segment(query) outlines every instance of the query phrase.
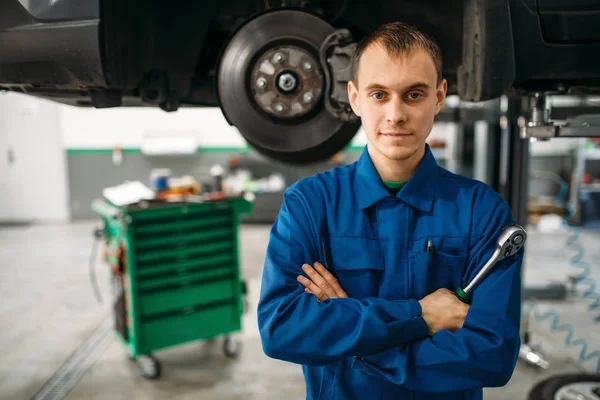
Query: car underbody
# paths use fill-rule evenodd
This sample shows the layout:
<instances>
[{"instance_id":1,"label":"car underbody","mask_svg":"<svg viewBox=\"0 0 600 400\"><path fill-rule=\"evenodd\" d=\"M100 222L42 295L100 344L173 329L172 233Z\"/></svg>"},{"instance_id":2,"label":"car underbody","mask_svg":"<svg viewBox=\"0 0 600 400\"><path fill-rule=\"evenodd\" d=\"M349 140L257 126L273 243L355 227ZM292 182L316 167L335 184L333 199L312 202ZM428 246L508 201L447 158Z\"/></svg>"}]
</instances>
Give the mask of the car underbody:
<instances>
[{"instance_id":1,"label":"car underbody","mask_svg":"<svg viewBox=\"0 0 600 400\"><path fill-rule=\"evenodd\" d=\"M75 106L101 108L135 106L159 107L170 113L182 107L220 107L229 124L236 126L247 142L263 154L288 163L307 163L326 159L347 145L361 124L349 107L345 88L350 77L349 61L357 41L381 23L401 20L417 26L438 41L443 55L443 76L447 79L449 94L456 94L464 102L480 102L506 96L510 98L541 98L531 104L543 107L545 94L600 95L600 1L515 0L467 0L461 1L425 0L383 1L321 0L208 0L174 5L158 0L144 2L100 1L0 0L0 89L24 93ZM555 130L548 117L524 108L523 113L549 128L537 135L552 135Z\"/></svg>"}]
</instances>

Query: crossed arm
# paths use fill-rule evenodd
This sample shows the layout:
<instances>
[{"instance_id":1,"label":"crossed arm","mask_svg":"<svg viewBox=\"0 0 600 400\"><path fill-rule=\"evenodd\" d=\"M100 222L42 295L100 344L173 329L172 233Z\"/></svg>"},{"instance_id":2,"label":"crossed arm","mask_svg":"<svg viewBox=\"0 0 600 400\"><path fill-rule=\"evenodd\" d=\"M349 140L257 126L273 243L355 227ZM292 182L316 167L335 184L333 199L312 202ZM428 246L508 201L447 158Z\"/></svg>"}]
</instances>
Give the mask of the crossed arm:
<instances>
[{"instance_id":1,"label":"crossed arm","mask_svg":"<svg viewBox=\"0 0 600 400\"><path fill-rule=\"evenodd\" d=\"M448 330L454 332L462 328L469 306L456 298L450 290L442 288L418 301L422 311L422 317L425 321L430 336L442 330ZM307 264L302 265L302 269L307 276L300 275L296 278L304 287L305 292L312 294L320 302L330 299L348 298L349 297L338 281L322 264L315 262L313 267Z\"/></svg>"},{"instance_id":2,"label":"crossed arm","mask_svg":"<svg viewBox=\"0 0 600 400\"><path fill-rule=\"evenodd\" d=\"M258 312L259 328L265 353L271 357L306 365L325 365L347 357L354 357L353 367L415 391L428 392L443 392L504 385L510 378L518 355L520 307L520 254L515 258L498 263L494 270L478 288L466 316L455 315L458 320L452 325L448 314L439 313L442 302L459 301L448 291L443 289L419 301L413 299L398 301L375 298L358 300L347 297L342 287L329 287L321 281L318 285L309 274L311 284L299 276L299 266L310 273L325 270L318 266L308 269L316 258L314 231L303 221L311 221L298 193L287 194L279 217L272 229L263 276ZM503 204L490 210L488 226L473 249L467 273L472 277L492 253L499 228L511 223L508 208ZM330 293L317 302L313 296L323 296L316 288ZM288 209L294 206L294 214Z\"/></svg>"},{"instance_id":3,"label":"crossed arm","mask_svg":"<svg viewBox=\"0 0 600 400\"><path fill-rule=\"evenodd\" d=\"M500 336L486 337L494 332L478 332L473 328L478 326L470 321L470 327L461 332L470 307L461 303L450 290L442 288L418 301L422 308L422 315L428 327L430 337L390 348L378 353L362 357L356 357L352 366L370 374L416 391L441 392L463 390L487 386L504 386L512 375L515 359L514 349L519 343L516 338L512 343ZM347 294L333 275L319 263L315 263L313 268L307 264L301 266L308 278L301 275L297 277L307 293L312 294L319 303L328 300L349 298Z\"/></svg>"}]
</instances>

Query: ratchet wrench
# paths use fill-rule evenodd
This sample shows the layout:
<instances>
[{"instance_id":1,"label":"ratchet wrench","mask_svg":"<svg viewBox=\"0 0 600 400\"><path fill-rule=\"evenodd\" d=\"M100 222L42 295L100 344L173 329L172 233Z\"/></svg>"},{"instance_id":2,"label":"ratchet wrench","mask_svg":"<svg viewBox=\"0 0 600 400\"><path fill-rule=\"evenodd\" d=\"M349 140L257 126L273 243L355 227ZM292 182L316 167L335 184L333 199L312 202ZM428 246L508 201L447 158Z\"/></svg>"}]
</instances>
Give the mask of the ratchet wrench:
<instances>
[{"instance_id":1,"label":"ratchet wrench","mask_svg":"<svg viewBox=\"0 0 600 400\"><path fill-rule=\"evenodd\" d=\"M455 293L458 298L465 303L469 304L471 302L473 289L481 282L494 266L499 261L506 258L511 257L517 253L523 246L527 239L527 233L521 226L516 224L504 228L499 237L495 251L485 265L467 286L463 289L459 287L456 289Z\"/></svg>"}]
</instances>

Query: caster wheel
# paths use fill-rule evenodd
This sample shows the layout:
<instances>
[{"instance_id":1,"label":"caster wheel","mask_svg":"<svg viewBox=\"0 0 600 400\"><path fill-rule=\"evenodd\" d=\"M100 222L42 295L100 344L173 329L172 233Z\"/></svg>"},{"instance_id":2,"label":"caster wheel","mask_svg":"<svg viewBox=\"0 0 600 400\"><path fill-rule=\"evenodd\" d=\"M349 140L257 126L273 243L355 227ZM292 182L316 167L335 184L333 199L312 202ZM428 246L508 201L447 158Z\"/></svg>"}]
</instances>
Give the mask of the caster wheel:
<instances>
[{"instance_id":1,"label":"caster wheel","mask_svg":"<svg viewBox=\"0 0 600 400\"><path fill-rule=\"evenodd\" d=\"M140 369L141 374L144 378L153 380L158 378L161 374L161 367L159 362L153 356L149 355L141 355L137 357L137 362Z\"/></svg>"},{"instance_id":2,"label":"caster wheel","mask_svg":"<svg viewBox=\"0 0 600 400\"><path fill-rule=\"evenodd\" d=\"M600 400L600 375L572 374L554 376L544 380L536 384L529 393L528 400L560 400L583 399L596 399Z\"/></svg>"},{"instance_id":3,"label":"caster wheel","mask_svg":"<svg viewBox=\"0 0 600 400\"><path fill-rule=\"evenodd\" d=\"M223 351L226 356L230 358L237 358L241 354L242 350L242 342L238 339L228 336L225 340L223 344Z\"/></svg>"},{"instance_id":4,"label":"caster wheel","mask_svg":"<svg viewBox=\"0 0 600 400\"><path fill-rule=\"evenodd\" d=\"M319 57L319 48L324 41L335 29L321 18L305 12L296 10L277 10L268 12L249 21L241 27L228 43L219 62L217 85L220 106L229 123L237 127L248 143L258 152L272 159L289 164L309 164L327 160L347 145L358 131L360 124L341 121L330 114L325 108L323 97L327 96L323 69Z\"/></svg>"}]
</instances>

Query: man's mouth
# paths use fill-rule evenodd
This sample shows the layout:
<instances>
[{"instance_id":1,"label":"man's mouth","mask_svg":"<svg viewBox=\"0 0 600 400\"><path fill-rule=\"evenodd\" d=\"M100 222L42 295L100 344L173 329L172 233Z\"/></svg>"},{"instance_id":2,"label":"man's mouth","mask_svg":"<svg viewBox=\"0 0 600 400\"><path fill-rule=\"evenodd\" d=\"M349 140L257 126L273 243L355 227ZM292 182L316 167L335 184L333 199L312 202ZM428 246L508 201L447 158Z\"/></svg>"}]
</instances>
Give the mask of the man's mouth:
<instances>
[{"instance_id":1,"label":"man's mouth","mask_svg":"<svg viewBox=\"0 0 600 400\"><path fill-rule=\"evenodd\" d=\"M402 138L411 136L413 134L401 132L385 132L380 134L387 137L396 138Z\"/></svg>"}]
</instances>

